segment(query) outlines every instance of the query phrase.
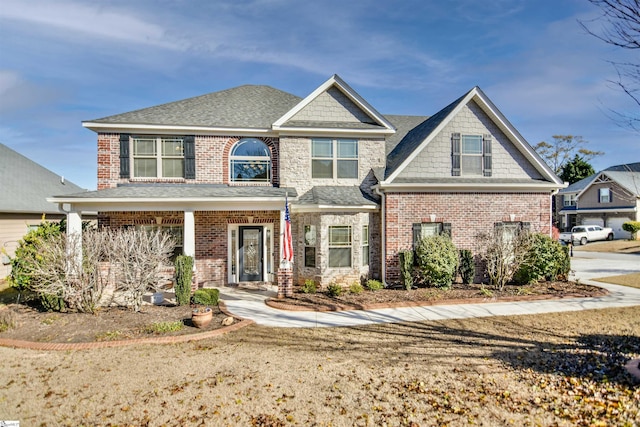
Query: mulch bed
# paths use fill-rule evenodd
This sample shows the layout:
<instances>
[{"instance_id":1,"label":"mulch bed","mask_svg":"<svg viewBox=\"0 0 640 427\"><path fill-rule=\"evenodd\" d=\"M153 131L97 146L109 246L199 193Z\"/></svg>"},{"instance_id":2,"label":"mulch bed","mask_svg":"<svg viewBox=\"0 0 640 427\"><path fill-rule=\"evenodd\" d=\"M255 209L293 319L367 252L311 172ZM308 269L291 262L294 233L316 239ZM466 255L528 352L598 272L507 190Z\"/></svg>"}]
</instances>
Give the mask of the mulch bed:
<instances>
[{"instance_id":1,"label":"mulch bed","mask_svg":"<svg viewBox=\"0 0 640 427\"><path fill-rule=\"evenodd\" d=\"M139 313L130 309L119 307L108 307L99 309L95 314L70 312L48 312L39 310L33 306L22 304L11 304L2 309L12 311L16 326L0 334L0 338L39 342L74 343L125 340L163 336L175 336L193 334L218 329L222 327L221 321L228 316L217 307L213 307L213 320L206 328L197 328L191 324L192 306L166 306L144 305ZM185 326L179 331L157 333L150 330L151 325L161 322L180 322Z\"/></svg>"},{"instance_id":2,"label":"mulch bed","mask_svg":"<svg viewBox=\"0 0 640 427\"><path fill-rule=\"evenodd\" d=\"M521 286L507 285L501 292L482 284L454 284L450 289L428 288L419 288L408 291L404 289L384 289L376 291L365 291L359 294L351 294L346 288L343 294L338 297L332 297L321 291L314 294L306 294L296 290L292 297L266 300L268 305L278 309L298 311L324 311L365 309L389 307L403 307L425 305L474 303L531 300L552 299L574 297L593 297L606 295L608 291L603 288L571 282L541 282L534 285Z\"/></svg>"}]
</instances>

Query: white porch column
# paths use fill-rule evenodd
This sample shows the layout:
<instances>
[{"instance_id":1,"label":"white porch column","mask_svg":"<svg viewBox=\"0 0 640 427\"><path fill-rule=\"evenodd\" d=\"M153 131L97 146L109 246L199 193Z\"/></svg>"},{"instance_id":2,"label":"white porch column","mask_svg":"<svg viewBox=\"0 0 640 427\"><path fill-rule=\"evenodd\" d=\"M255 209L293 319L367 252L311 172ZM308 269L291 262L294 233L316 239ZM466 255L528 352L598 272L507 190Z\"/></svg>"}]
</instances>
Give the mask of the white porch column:
<instances>
[{"instance_id":1,"label":"white porch column","mask_svg":"<svg viewBox=\"0 0 640 427\"><path fill-rule=\"evenodd\" d=\"M82 265L82 220L81 213L71 209L67 214L67 241L68 269L70 273L78 272Z\"/></svg>"},{"instance_id":2,"label":"white porch column","mask_svg":"<svg viewBox=\"0 0 640 427\"><path fill-rule=\"evenodd\" d=\"M194 214L193 210L185 210L184 213L183 245L183 250L184 254L195 258L195 223Z\"/></svg>"}]
</instances>

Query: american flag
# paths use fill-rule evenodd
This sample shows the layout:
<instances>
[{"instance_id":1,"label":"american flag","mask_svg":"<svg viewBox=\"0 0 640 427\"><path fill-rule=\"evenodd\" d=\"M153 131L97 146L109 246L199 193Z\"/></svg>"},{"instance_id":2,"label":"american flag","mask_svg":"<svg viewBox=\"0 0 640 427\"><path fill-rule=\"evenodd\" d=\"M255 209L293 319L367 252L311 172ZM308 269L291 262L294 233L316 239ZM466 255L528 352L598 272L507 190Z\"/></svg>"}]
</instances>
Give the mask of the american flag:
<instances>
[{"instance_id":1,"label":"american flag","mask_svg":"<svg viewBox=\"0 0 640 427\"><path fill-rule=\"evenodd\" d=\"M285 219L283 239L283 243L282 256L284 260L291 262L293 259L293 251L291 229L291 221L288 203L288 195L285 198Z\"/></svg>"}]
</instances>

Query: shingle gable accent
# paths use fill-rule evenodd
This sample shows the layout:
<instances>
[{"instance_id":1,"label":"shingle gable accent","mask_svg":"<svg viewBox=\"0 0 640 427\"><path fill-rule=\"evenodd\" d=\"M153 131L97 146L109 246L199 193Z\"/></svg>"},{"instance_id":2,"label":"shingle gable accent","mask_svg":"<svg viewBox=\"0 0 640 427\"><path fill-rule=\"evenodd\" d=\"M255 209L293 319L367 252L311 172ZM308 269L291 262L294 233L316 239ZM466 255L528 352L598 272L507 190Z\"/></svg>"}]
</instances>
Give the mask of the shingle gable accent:
<instances>
[{"instance_id":1,"label":"shingle gable accent","mask_svg":"<svg viewBox=\"0 0 640 427\"><path fill-rule=\"evenodd\" d=\"M284 130L291 126L299 128L299 122L314 122L318 128L334 127L330 125L326 127L323 122L332 123L346 123L348 128L348 123L353 123L355 129L362 130L362 123L378 125L373 131L378 131L389 134L395 133L395 128L383 115L378 112L337 75L334 75L272 124L274 130Z\"/></svg>"},{"instance_id":2,"label":"shingle gable accent","mask_svg":"<svg viewBox=\"0 0 640 427\"><path fill-rule=\"evenodd\" d=\"M382 186L391 184L399 175L418 155L445 127L460 111L465 105L474 102L507 137L528 162L537 170L546 181L557 186L563 186L561 181L512 125L508 121L497 108L477 86L410 131L396 146L388 156L385 177ZM485 166L490 162L489 158L485 158Z\"/></svg>"}]
</instances>

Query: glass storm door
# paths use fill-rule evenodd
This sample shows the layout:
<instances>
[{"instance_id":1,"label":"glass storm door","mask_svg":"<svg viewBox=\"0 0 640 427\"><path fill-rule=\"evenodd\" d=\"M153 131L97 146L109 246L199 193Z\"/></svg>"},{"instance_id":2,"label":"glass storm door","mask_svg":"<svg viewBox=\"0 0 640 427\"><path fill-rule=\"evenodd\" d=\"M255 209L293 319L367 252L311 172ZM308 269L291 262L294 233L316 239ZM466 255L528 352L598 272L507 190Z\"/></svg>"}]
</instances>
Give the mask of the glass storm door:
<instances>
[{"instance_id":1,"label":"glass storm door","mask_svg":"<svg viewBox=\"0 0 640 427\"><path fill-rule=\"evenodd\" d=\"M239 279L241 282L250 281L263 281L263 226L244 226L239 228Z\"/></svg>"}]
</instances>

